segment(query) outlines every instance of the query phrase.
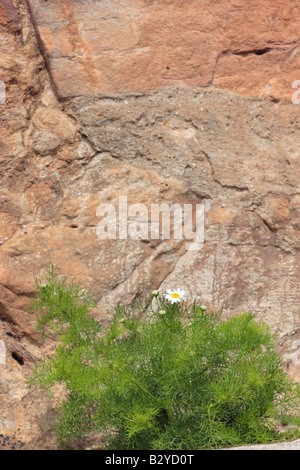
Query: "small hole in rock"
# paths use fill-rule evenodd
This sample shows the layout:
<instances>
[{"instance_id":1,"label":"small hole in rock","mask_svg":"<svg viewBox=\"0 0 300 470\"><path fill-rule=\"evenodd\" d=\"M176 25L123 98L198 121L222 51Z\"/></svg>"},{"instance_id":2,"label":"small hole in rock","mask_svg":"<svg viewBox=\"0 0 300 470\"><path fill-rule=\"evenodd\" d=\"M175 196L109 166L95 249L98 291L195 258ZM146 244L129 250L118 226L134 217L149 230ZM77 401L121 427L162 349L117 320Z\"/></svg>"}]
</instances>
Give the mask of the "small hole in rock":
<instances>
[{"instance_id":1,"label":"small hole in rock","mask_svg":"<svg viewBox=\"0 0 300 470\"><path fill-rule=\"evenodd\" d=\"M16 352L12 352L12 354L11 354L14 360L15 359L20 365L24 365L24 360L21 355Z\"/></svg>"}]
</instances>

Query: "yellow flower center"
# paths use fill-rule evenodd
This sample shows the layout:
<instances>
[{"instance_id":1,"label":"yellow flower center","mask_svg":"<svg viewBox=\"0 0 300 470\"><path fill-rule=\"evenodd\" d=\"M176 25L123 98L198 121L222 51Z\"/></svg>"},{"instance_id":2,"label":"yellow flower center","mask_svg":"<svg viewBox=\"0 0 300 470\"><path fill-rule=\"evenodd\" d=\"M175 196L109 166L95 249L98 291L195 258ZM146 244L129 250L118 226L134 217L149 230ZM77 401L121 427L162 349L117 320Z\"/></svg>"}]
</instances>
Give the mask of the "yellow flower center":
<instances>
[{"instance_id":1,"label":"yellow flower center","mask_svg":"<svg viewBox=\"0 0 300 470\"><path fill-rule=\"evenodd\" d=\"M173 293L172 292L171 297L175 298L179 298L180 296L181 295L177 293Z\"/></svg>"}]
</instances>

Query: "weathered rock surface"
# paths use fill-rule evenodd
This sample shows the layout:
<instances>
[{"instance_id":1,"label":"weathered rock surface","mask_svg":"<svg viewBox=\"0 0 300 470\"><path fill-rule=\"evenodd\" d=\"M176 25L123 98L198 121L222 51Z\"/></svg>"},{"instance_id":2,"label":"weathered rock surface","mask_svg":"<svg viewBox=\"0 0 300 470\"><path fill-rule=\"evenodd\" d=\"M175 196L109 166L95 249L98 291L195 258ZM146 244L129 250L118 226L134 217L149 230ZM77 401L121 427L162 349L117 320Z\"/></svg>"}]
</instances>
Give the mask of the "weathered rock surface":
<instances>
[{"instance_id":1,"label":"weathered rock surface","mask_svg":"<svg viewBox=\"0 0 300 470\"><path fill-rule=\"evenodd\" d=\"M0 27L2 28L4 27L11 32L15 32L20 31L21 27L21 24L16 10L11 0L2 0L0 7Z\"/></svg>"},{"instance_id":2,"label":"weathered rock surface","mask_svg":"<svg viewBox=\"0 0 300 470\"><path fill-rule=\"evenodd\" d=\"M0 365L1 434L3 448L55 448L53 429L53 404L37 392L29 391L24 380L35 360L52 352L52 342L42 345L34 327L35 320L25 310L36 289L35 278L42 276L50 264L57 265L60 273L90 288L99 305L92 313L104 323L109 322L111 309L119 301L131 301L156 288L184 287L190 298L197 297L213 308L222 308L227 316L243 310L253 310L279 334L279 346L291 375L300 381L298 348L300 321L300 222L299 159L300 137L299 107L291 103L292 83L297 78L300 15L293 1L243 2L239 0L201 2L201 12L197 1L149 1L29 0L30 16L24 1L4 0L0 7L0 79L6 84L6 104L0 106L0 340L5 343L6 361ZM165 239L153 239L149 232L140 239L98 239L97 227L101 219L98 209L101 204L111 204L118 210L120 197L126 197L129 208L142 203L147 213L138 215L141 227L145 226L153 204L203 204L205 208L205 243L200 251L188 251L186 240ZM133 212L128 222L138 219Z\"/></svg>"},{"instance_id":3,"label":"weathered rock surface","mask_svg":"<svg viewBox=\"0 0 300 470\"><path fill-rule=\"evenodd\" d=\"M112 0L104 2L89 0L76 1L70 0L53 0L49 1L29 0L33 18L42 42L49 66L49 70L61 98L77 96L126 92L146 92L162 87L183 84L191 86L216 86L251 96L266 95L291 97L291 80L296 80L300 64L299 17L298 7L293 0L268 0L263 2L256 0L246 3L242 0L204 0L199 6L199 0Z\"/></svg>"}]
</instances>

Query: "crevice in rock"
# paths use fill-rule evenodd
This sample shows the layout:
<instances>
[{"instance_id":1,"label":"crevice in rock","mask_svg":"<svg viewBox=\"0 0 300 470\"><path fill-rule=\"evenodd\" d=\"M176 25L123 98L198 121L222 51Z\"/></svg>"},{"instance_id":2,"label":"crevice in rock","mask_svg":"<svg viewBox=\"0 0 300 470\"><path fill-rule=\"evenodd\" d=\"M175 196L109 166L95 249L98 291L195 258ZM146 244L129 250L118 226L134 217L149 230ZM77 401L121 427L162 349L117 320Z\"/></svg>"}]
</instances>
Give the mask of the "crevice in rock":
<instances>
[{"instance_id":1,"label":"crevice in rock","mask_svg":"<svg viewBox=\"0 0 300 470\"><path fill-rule=\"evenodd\" d=\"M220 59L226 56L232 55L235 56L247 57L252 55L261 56L269 53L281 51L286 51L286 56L280 68L282 70L286 62L295 49L299 46L299 41L293 41L295 42L285 44L281 44L263 47L263 48L244 50L239 51L237 50L226 50L220 51L216 58L211 80L210 79L209 86L213 86L214 84L217 68Z\"/></svg>"},{"instance_id":2,"label":"crevice in rock","mask_svg":"<svg viewBox=\"0 0 300 470\"><path fill-rule=\"evenodd\" d=\"M14 350L11 354L12 358L22 366L24 365L24 359L20 354L15 351Z\"/></svg>"},{"instance_id":3,"label":"crevice in rock","mask_svg":"<svg viewBox=\"0 0 300 470\"><path fill-rule=\"evenodd\" d=\"M243 56L241 57L246 57L253 54L258 56L266 54L272 51L273 49L269 47L265 47L267 48L259 49L256 50L256 49L244 51L232 52L232 55Z\"/></svg>"},{"instance_id":4,"label":"crevice in rock","mask_svg":"<svg viewBox=\"0 0 300 470\"><path fill-rule=\"evenodd\" d=\"M269 223L266 219L261 216L258 212L254 211L254 212L261 220L268 229L270 231L273 233L277 233L277 232L276 228Z\"/></svg>"},{"instance_id":5,"label":"crevice in rock","mask_svg":"<svg viewBox=\"0 0 300 470\"><path fill-rule=\"evenodd\" d=\"M51 74L50 73L50 67L49 62L47 58L47 54L42 40L37 27L34 20L33 19L33 15L31 9L31 7L28 1L29 0L25 0L25 4L28 12L29 14L30 22L33 29L37 44L42 57L44 62L45 68L47 71L47 75L49 79L51 86L57 100L59 101L59 99L58 92Z\"/></svg>"},{"instance_id":6,"label":"crevice in rock","mask_svg":"<svg viewBox=\"0 0 300 470\"><path fill-rule=\"evenodd\" d=\"M225 189L233 190L239 192L249 192L249 191L248 187L241 187L234 185L229 185L221 183L216 177L211 159L207 153L202 150L203 154L206 158L208 163L209 163L212 177L215 182L216 183L220 186Z\"/></svg>"}]
</instances>

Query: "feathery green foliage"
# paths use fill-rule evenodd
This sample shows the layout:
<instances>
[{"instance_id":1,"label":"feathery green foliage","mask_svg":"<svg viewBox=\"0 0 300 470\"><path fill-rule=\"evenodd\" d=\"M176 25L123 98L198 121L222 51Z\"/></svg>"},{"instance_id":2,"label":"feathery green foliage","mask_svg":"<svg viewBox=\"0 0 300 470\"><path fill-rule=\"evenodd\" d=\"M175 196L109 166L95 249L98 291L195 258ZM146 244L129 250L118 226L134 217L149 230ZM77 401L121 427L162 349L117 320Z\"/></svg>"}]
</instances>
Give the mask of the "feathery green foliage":
<instances>
[{"instance_id":1,"label":"feathery green foliage","mask_svg":"<svg viewBox=\"0 0 300 470\"><path fill-rule=\"evenodd\" d=\"M88 294L77 284L68 285L65 279L59 280L50 268L45 284L38 284L39 294L30 309L39 312L38 328L44 333L49 326L58 336L60 343L53 358L44 360L35 366L28 383L49 390L57 383L66 385L66 399L59 404L57 427L58 440L62 446L95 430L107 433L107 448L116 449L181 450L219 447L276 440L279 436L274 427L274 419L284 418L286 422L300 424L299 410L300 398L299 384L294 384L283 370L281 360L275 349L275 339L267 325L258 323L252 314L242 313L232 318L221 320L220 314L208 313L205 308L197 303L171 303L162 296L151 296L142 303L127 306L119 305L114 309L111 326L104 331L99 323L87 313L93 304L88 298Z\"/></svg>"}]
</instances>

